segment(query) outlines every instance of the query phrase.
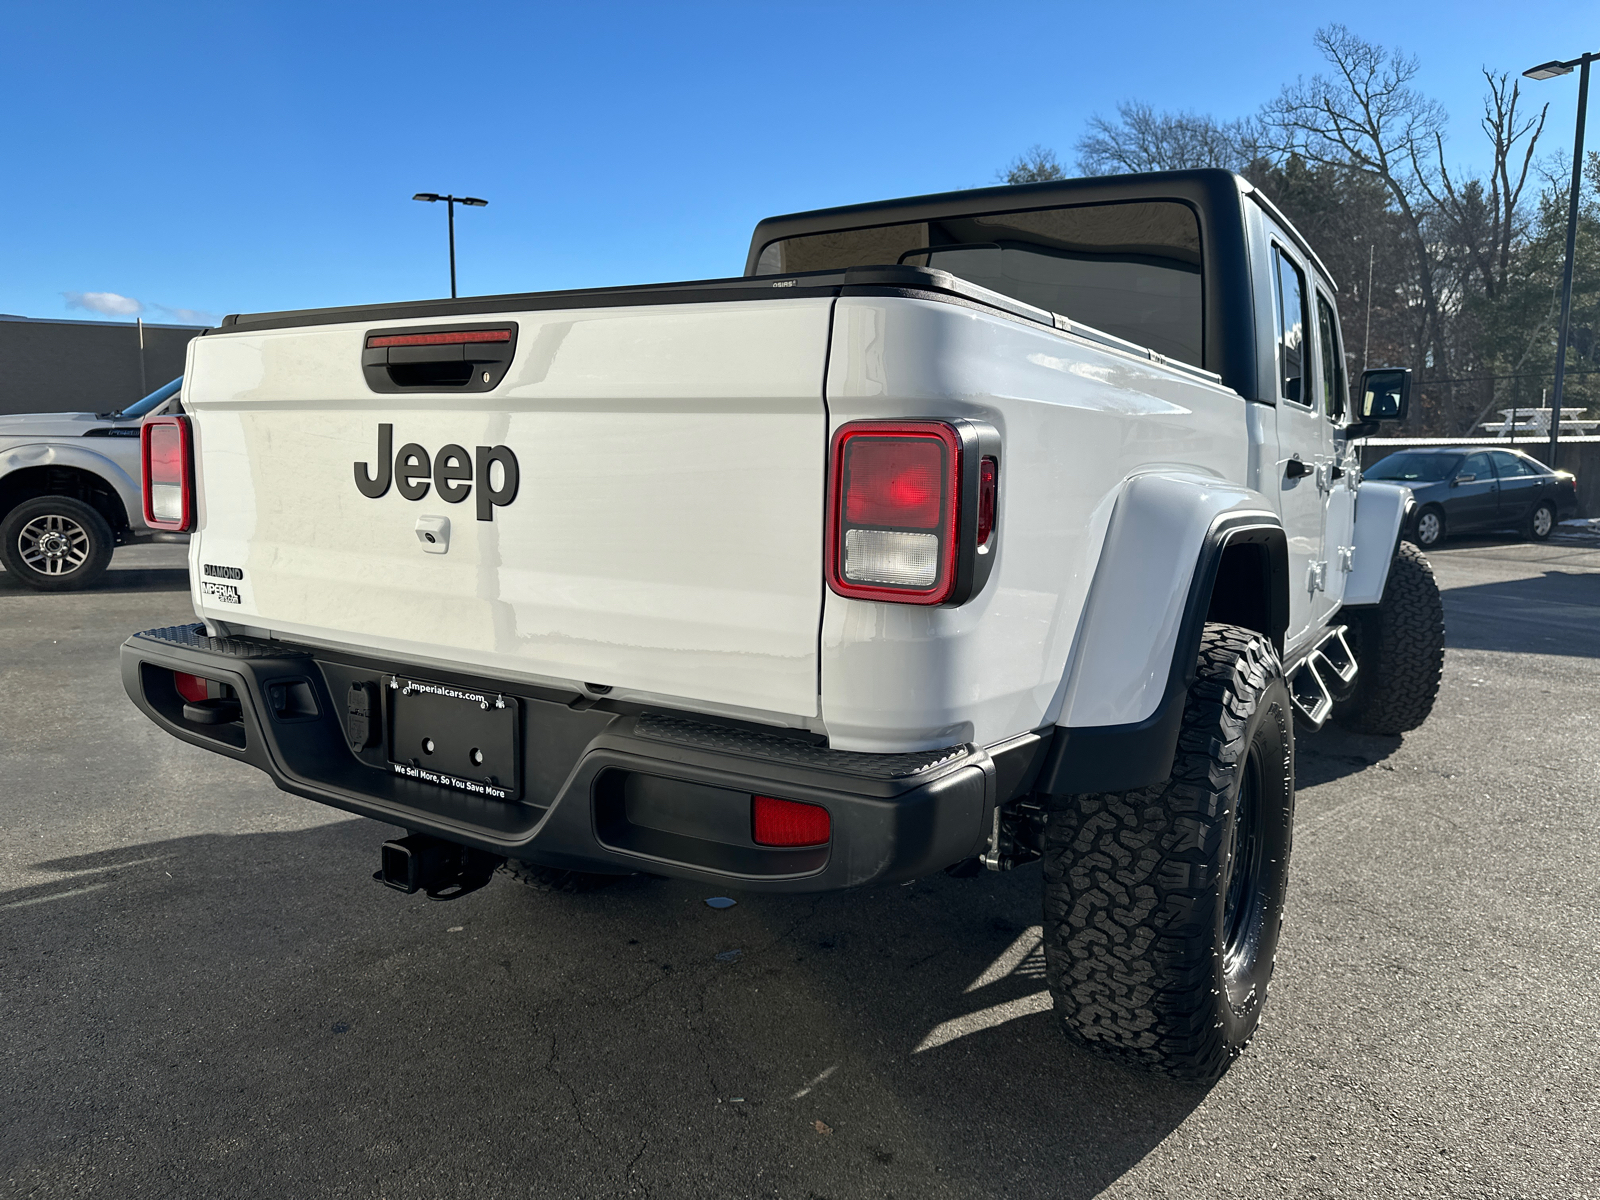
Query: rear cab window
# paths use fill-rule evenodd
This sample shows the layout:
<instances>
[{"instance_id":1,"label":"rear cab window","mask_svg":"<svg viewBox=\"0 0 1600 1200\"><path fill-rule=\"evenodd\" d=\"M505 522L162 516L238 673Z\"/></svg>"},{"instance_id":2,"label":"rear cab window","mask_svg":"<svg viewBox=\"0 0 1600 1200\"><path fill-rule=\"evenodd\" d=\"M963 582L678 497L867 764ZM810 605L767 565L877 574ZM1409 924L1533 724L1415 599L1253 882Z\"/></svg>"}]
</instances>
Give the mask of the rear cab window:
<instances>
[{"instance_id":1,"label":"rear cab window","mask_svg":"<svg viewBox=\"0 0 1600 1200\"><path fill-rule=\"evenodd\" d=\"M1199 220L1193 209L1179 201L1134 201L1010 211L798 236L767 243L759 256L755 272L765 275L901 264L941 269L975 284L1136 343L1193 366L1203 367L1203 271Z\"/></svg>"}]
</instances>

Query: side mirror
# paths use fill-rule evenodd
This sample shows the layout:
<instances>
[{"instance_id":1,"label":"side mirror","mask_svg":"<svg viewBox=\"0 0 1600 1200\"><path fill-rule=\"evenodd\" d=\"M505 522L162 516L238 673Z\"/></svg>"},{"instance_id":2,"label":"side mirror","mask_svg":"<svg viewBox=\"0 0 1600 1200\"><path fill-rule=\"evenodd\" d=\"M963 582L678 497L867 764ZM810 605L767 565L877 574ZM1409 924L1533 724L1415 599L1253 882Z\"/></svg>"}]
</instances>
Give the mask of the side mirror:
<instances>
[{"instance_id":1,"label":"side mirror","mask_svg":"<svg viewBox=\"0 0 1600 1200\"><path fill-rule=\"evenodd\" d=\"M1362 377L1362 399L1360 416L1363 421L1402 421L1408 413L1411 370L1386 368L1364 371Z\"/></svg>"},{"instance_id":2,"label":"side mirror","mask_svg":"<svg viewBox=\"0 0 1600 1200\"><path fill-rule=\"evenodd\" d=\"M1476 481L1476 474L1458 474L1451 479L1451 486L1455 486Z\"/></svg>"}]
</instances>

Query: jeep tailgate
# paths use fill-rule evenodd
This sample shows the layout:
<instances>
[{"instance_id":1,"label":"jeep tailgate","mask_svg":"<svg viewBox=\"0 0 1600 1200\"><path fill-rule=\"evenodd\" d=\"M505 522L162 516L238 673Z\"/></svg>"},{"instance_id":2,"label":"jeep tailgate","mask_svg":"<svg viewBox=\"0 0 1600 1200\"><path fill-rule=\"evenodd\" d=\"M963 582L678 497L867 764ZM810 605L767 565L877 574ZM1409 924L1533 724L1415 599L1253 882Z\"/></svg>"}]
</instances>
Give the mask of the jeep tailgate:
<instances>
[{"instance_id":1,"label":"jeep tailgate","mask_svg":"<svg viewBox=\"0 0 1600 1200\"><path fill-rule=\"evenodd\" d=\"M563 686L586 683L614 689L612 694L802 726L817 715L826 429L823 395L831 298L798 297L452 316L424 322L429 329L514 327L515 353L505 374L488 389L377 393L361 367L370 337L421 323L397 319L217 332L194 342L184 402L193 424L199 513L190 556L197 614L225 626ZM382 425L397 456L414 444L435 461L451 446L466 452L443 478L453 503L421 474L379 490ZM503 464L481 477L501 445L514 455L518 478L513 498ZM439 532L432 547L419 536L419 522Z\"/></svg>"}]
</instances>

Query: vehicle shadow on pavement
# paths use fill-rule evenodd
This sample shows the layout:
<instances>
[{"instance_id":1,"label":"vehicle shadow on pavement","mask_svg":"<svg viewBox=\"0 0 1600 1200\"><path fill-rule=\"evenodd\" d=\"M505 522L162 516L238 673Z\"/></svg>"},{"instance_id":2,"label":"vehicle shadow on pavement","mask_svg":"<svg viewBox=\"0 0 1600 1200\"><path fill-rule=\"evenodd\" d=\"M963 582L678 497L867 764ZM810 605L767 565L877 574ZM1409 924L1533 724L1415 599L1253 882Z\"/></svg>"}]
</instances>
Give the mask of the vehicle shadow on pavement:
<instances>
[{"instance_id":1,"label":"vehicle shadow on pavement","mask_svg":"<svg viewBox=\"0 0 1600 1200\"><path fill-rule=\"evenodd\" d=\"M720 912L703 903L718 889L639 876L587 894L537 893L508 880L448 905L386 891L369 878L388 827L353 819L296 832L192 836L34 866L51 880L0 894L0 953L8 966L8 1035L0 1049L0 1173L27 1194L430 1195L1094 1196L1141 1160L1203 1102L1208 1090L1125 1069L1067 1043L1043 999L1037 867L965 881L943 877L819 898L745 895Z\"/></svg>"},{"instance_id":2,"label":"vehicle shadow on pavement","mask_svg":"<svg viewBox=\"0 0 1600 1200\"><path fill-rule=\"evenodd\" d=\"M1390 757L1402 746L1402 737L1356 733L1330 722L1314 734L1297 727L1295 741L1295 787L1301 790L1354 775Z\"/></svg>"},{"instance_id":3,"label":"vehicle shadow on pavement","mask_svg":"<svg viewBox=\"0 0 1600 1200\"><path fill-rule=\"evenodd\" d=\"M1600 573L1557 570L1546 570L1542 576L1452 588L1442 592L1446 619L1446 641L1449 648L1588 657L1600 657Z\"/></svg>"},{"instance_id":4,"label":"vehicle shadow on pavement","mask_svg":"<svg viewBox=\"0 0 1600 1200\"><path fill-rule=\"evenodd\" d=\"M188 568L118 568L114 566L90 587L58 593L63 596L144 592L180 592L187 593L190 589ZM0 568L0 594L8 593L34 595L48 594L19 582L16 577Z\"/></svg>"}]
</instances>

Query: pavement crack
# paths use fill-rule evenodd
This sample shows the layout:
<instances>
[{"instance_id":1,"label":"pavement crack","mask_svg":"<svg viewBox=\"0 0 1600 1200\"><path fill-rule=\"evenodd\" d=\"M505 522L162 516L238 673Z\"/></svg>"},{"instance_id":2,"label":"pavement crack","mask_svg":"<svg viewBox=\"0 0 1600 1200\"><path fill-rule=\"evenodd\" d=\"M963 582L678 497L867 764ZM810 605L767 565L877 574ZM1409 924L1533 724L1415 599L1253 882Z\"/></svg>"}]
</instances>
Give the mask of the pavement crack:
<instances>
[{"instance_id":1,"label":"pavement crack","mask_svg":"<svg viewBox=\"0 0 1600 1200\"><path fill-rule=\"evenodd\" d=\"M605 1143L590 1125L583 1112L576 1089L556 1067L557 1051L557 1037L552 1033L549 1055L543 1069L550 1074L566 1089L575 1120L584 1131L599 1147L604 1148Z\"/></svg>"},{"instance_id":2,"label":"pavement crack","mask_svg":"<svg viewBox=\"0 0 1600 1200\"><path fill-rule=\"evenodd\" d=\"M643 1138L640 1146L626 1166L623 1177L625 1184L633 1178L636 1165L649 1145L648 1138ZM649 1184L640 1179L639 1185L642 1189L647 1200L652 1196L652 1190Z\"/></svg>"}]
</instances>

